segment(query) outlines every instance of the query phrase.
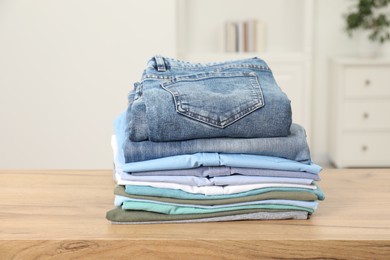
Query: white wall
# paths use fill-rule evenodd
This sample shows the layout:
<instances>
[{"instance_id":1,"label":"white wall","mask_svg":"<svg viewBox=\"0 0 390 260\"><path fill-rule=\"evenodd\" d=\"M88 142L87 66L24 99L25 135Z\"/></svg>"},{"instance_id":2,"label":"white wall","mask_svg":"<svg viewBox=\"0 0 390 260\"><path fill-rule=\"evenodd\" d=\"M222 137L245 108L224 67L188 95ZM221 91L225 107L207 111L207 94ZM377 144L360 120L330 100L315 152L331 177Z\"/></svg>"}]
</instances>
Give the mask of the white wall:
<instances>
[{"instance_id":1,"label":"white wall","mask_svg":"<svg viewBox=\"0 0 390 260\"><path fill-rule=\"evenodd\" d=\"M342 15L351 3L351 1L329 0L317 0L315 7L314 53L313 62L314 67L313 84L313 100L312 104L313 108L312 121L312 154L316 161L323 163L327 161L327 146L328 138L327 134L328 126L328 98L329 82L328 62L330 57L342 55L354 55L354 46L353 42L346 34L343 30L344 23Z\"/></svg>"},{"instance_id":2,"label":"white wall","mask_svg":"<svg viewBox=\"0 0 390 260\"><path fill-rule=\"evenodd\" d=\"M77 168L81 169L112 168L112 153L110 149L110 137L113 131L112 124L114 117L126 108L127 94L132 87L132 83L138 80L148 59L157 53L171 56L175 54L175 41L169 40L175 38L174 0L113 1L83 0L42 0L38 1L20 0L1 0L0 5L0 169L47 168Z\"/></svg>"},{"instance_id":3,"label":"white wall","mask_svg":"<svg viewBox=\"0 0 390 260\"><path fill-rule=\"evenodd\" d=\"M175 18L175 0L112 1L106 0L42 0L38 1L20 0L1 0L0 5L0 169L20 168L110 168L112 163L109 143L112 132L112 122L115 116L125 109L127 92L132 88L132 83L138 80L147 60L156 53L174 56L176 51ZM314 27L314 69L312 99L312 124L312 155L316 162L324 162L327 158L328 91L329 87L328 61L331 56L354 55L355 43L344 34L342 15L353 2L346 0L314 0L315 4ZM280 9L279 15L272 16L278 10L267 11L267 1L263 0L264 10L245 9L249 17L260 12L273 22L270 26L275 32L269 34L274 43L286 36L280 33L292 34L291 28L302 22L291 18L299 11L294 4L302 1L279 0L269 5ZM232 19L236 18L234 13L212 12L224 5L220 0L213 2L202 0L192 14L211 10L211 14L191 18L200 23L211 15L215 15L214 24L227 15ZM294 50L302 45L299 41L303 28L297 28L291 36L291 41L272 46L273 52ZM217 49L220 42L203 49L204 43L196 45L198 32L194 31L189 35L195 39L187 39L189 51L199 52ZM283 13L286 19L276 19ZM384 52L390 54L389 45ZM294 15L288 16L289 11L293 11ZM249 4L255 0L244 0ZM234 0L236 5L242 1Z\"/></svg>"},{"instance_id":4,"label":"white wall","mask_svg":"<svg viewBox=\"0 0 390 260\"><path fill-rule=\"evenodd\" d=\"M327 145L328 141L328 107L329 95L329 77L328 62L331 57L344 56L352 56L356 55L356 44L354 40L348 37L344 30L344 23L343 16L355 2L347 0L316 0L315 8L314 53L313 97L312 132L312 146L311 148L314 159L322 164L328 160L328 149ZM386 44L383 48L382 54L389 56L390 52L390 44Z\"/></svg>"}]
</instances>

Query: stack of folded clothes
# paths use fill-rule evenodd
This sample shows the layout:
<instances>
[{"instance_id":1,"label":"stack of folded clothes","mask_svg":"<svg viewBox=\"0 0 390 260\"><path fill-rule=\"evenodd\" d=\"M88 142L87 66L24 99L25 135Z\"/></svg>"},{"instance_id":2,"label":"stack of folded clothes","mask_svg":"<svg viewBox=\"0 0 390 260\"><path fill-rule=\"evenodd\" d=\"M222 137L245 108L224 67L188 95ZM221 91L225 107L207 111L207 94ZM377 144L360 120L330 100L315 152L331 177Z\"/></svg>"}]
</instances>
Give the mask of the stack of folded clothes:
<instances>
[{"instance_id":1,"label":"stack of folded clothes","mask_svg":"<svg viewBox=\"0 0 390 260\"><path fill-rule=\"evenodd\" d=\"M203 64L186 62L155 55L148 63L140 83L135 83L135 90L130 92L128 109L115 119L115 134L112 138L115 168L115 208L107 213L107 219L116 224L166 223L228 221L237 220L307 219L317 208L318 200L324 200L324 195L315 182L320 180L318 175L322 168L312 162L304 128L292 123L291 102L277 84L270 69L263 60L256 58L225 62Z\"/></svg>"}]
</instances>

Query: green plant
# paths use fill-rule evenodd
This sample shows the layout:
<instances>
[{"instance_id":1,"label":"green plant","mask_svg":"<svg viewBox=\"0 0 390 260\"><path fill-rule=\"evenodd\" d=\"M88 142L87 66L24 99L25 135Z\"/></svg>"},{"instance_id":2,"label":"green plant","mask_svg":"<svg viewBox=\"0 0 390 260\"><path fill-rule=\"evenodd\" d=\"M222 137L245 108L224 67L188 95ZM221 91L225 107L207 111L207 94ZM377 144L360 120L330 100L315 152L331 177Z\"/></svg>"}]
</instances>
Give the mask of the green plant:
<instances>
[{"instance_id":1,"label":"green plant","mask_svg":"<svg viewBox=\"0 0 390 260\"><path fill-rule=\"evenodd\" d=\"M346 30L349 36L351 37L354 31L358 29L370 30L369 39L373 41L377 41L383 43L386 41L390 41L390 16L388 12L390 10L387 7L390 2L390 0L358 0L355 6L352 7L352 11L344 15L346 22Z\"/></svg>"}]
</instances>

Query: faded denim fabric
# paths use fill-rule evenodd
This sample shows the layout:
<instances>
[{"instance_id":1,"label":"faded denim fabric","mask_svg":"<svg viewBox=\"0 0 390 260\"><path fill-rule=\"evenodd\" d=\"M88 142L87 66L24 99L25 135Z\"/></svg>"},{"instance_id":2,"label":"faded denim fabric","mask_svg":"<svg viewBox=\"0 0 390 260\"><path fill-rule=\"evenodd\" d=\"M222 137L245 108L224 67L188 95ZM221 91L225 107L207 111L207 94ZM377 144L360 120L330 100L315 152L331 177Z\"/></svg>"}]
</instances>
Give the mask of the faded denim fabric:
<instances>
[{"instance_id":1,"label":"faded denim fabric","mask_svg":"<svg viewBox=\"0 0 390 260\"><path fill-rule=\"evenodd\" d=\"M291 124L291 134L286 137L262 138L209 138L169 142L155 142L149 141L133 142L127 138L124 142L123 146L125 161L128 163L184 154L191 154L201 152L208 152L229 153L262 155L280 157L308 164L310 163L310 153L306 138L306 134L304 128L296 124ZM125 131L126 119L124 113L116 118L114 123L115 127L115 131L118 138L124 135L121 132Z\"/></svg>"},{"instance_id":2,"label":"faded denim fabric","mask_svg":"<svg viewBox=\"0 0 390 260\"><path fill-rule=\"evenodd\" d=\"M111 141L114 157L114 170L115 174L114 179L119 179L119 177L124 175L129 176L154 176L162 178L169 176L174 178L183 177L201 177L211 179L215 177L231 176L233 175L237 177L240 175L247 176L279 177L302 179L310 179L318 181L320 180L319 174L314 174L298 171L284 171L268 169L254 168L241 168L224 166L206 167L201 167L186 169L160 170L155 171L133 172L124 172L123 169L124 159L123 154L123 150L119 148L117 138L114 134Z\"/></svg>"},{"instance_id":3,"label":"faded denim fabric","mask_svg":"<svg viewBox=\"0 0 390 260\"><path fill-rule=\"evenodd\" d=\"M123 172L123 160L120 159L120 153L115 134L112 138L112 145L114 156L115 177L116 181L120 180L141 181L149 181L168 182L199 186L214 185L220 185L245 184L260 182L282 182L308 184L315 180L320 180L319 175L304 172L294 171L281 171L265 169L245 168L238 168L222 166L218 167L200 167L191 169L175 170L170 170L139 172Z\"/></svg>"},{"instance_id":4,"label":"faded denim fabric","mask_svg":"<svg viewBox=\"0 0 390 260\"><path fill-rule=\"evenodd\" d=\"M204 138L231 137L250 138L280 137L289 135L292 120L290 100L277 84L270 69L263 60L256 58L226 62L202 64L185 62L159 56L155 56L149 62L143 74L141 82L135 84L135 95L128 98L133 98L133 102L129 102L128 119L128 131L131 141L139 141L148 140L157 142L176 141Z\"/></svg>"}]
</instances>

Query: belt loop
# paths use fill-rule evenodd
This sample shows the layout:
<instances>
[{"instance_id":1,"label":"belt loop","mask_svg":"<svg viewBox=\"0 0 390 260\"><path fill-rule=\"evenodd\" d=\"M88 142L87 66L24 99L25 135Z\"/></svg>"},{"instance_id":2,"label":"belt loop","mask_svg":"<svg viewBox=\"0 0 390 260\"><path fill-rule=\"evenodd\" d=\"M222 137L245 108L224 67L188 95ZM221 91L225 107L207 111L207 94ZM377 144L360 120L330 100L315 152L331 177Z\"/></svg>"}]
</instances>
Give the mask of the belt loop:
<instances>
[{"instance_id":1,"label":"belt loop","mask_svg":"<svg viewBox=\"0 0 390 260\"><path fill-rule=\"evenodd\" d=\"M134 92L135 92L134 96L134 100L136 100L142 96L142 83L136 82L134 84Z\"/></svg>"},{"instance_id":2,"label":"belt loop","mask_svg":"<svg viewBox=\"0 0 390 260\"><path fill-rule=\"evenodd\" d=\"M167 70L166 65L162 56L161 55L157 55L154 57L156 62L157 67L157 71L161 72L165 72Z\"/></svg>"}]
</instances>

